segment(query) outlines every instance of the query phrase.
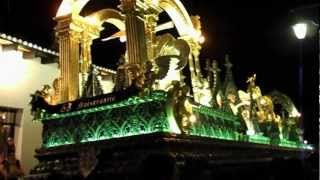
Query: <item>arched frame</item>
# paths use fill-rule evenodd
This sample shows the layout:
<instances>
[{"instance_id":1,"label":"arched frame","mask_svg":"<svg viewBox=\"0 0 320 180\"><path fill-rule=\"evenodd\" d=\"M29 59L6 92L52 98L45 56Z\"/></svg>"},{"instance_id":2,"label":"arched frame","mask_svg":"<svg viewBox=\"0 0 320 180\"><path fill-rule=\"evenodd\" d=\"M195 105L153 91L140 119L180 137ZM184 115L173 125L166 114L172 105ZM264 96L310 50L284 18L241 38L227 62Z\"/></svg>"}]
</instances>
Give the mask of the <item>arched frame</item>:
<instances>
[{"instance_id":1,"label":"arched frame","mask_svg":"<svg viewBox=\"0 0 320 180\"><path fill-rule=\"evenodd\" d=\"M168 14L174 23L180 36L185 37L187 36L193 38L198 38L198 32L194 29L193 24L188 13L183 5L180 0L159 0L157 1L153 1L153 5L162 9ZM57 17L69 14L75 15L79 15L81 11L89 1L96 1L94 0L63 0L57 12L56 17ZM98 14L99 17L98 21L105 21L113 24L121 30L123 30L123 24L118 21L123 19L119 11L112 9L103 9L93 14ZM102 22L99 23L102 24Z\"/></svg>"}]
</instances>

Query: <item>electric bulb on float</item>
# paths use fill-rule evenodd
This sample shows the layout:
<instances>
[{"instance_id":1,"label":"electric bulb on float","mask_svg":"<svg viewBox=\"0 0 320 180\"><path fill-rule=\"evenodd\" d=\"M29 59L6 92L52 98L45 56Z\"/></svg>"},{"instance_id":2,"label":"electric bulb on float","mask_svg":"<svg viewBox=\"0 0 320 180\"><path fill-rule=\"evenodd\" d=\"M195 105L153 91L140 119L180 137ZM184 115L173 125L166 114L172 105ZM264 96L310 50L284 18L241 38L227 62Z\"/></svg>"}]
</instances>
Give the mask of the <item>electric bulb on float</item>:
<instances>
[{"instance_id":1,"label":"electric bulb on float","mask_svg":"<svg viewBox=\"0 0 320 180\"><path fill-rule=\"evenodd\" d=\"M200 35L198 39L198 41L201 45L202 44L205 42L205 37L202 35Z\"/></svg>"}]
</instances>

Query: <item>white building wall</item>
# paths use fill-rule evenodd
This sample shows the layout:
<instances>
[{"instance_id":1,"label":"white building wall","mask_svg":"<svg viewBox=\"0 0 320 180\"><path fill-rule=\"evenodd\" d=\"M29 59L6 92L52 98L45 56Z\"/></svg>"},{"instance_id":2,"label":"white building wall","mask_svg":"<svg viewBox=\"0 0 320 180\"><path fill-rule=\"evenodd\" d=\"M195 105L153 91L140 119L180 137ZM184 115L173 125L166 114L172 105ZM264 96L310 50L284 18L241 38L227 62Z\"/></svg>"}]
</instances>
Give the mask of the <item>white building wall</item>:
<instances>
[{"instance_id":1,"label":"white building wall","mask_svg":"<svg viewBox=\"0 0 320 180\"><path fill-rule=\"evenodd\" d=\"M29 59L22 59L22 53L17 51L2 52L0 47L0 106L24 109L23 110L22 118L20 127L16 127L15 132L16 158L21 160L21 164L27 174L31 168L35 166L37 162L34 156L35 149L41 147L41 138L42 128L41 123L36 123L32 122L32 118L30 111L31 106L29 105L30 99L31 101L30 95L36 91L42 89L43 84L52 84L53 80L59 76L58 65L56 64L41 64L39 58Z\"/></svg>"},{"instance_id":2,"label":"white building wall","mask_svg":"<svg viewBox=\"0 0 320 180\"><path fill-rule=\"evenodd\" d=\"M107 76L106 79L101 80L101 79L100 77L100 82L103 89L104 94L111 93L113 92L113 89L115 85L112 79L112 78L111 74L110 76Z\"/></svg>"},{"instance_id":3,"label":"white building wall","mask_svg":"<svg viewBox=\"0 0 320 180\"><path fill-rule=\"evenodd\" d=\"M113 81L111 73L110 75L106 76L104 76L103 80L101 76L98 76L98 78L100 82L104 94L112 93L115 85L115 83ZM80 97L82 96L83 86L84 85L87 80L87 76L86 75L85 80L80 73L79 75L79 85L80 83L79 93ZM84 79L85 82L83 82L83 78Z\"/></svg>"}]
</instances>

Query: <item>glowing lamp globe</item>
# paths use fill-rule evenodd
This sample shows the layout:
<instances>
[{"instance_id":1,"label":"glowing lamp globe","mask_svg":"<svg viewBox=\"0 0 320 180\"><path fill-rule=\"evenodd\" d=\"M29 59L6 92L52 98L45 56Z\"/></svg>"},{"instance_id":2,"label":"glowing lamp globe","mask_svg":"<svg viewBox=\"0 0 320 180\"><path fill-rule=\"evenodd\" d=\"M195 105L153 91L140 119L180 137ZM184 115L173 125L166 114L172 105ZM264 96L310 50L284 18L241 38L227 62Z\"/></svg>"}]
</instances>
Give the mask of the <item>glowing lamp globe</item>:
<instances>
[{"instance_id":1,"label":"glowing lamp globe","mask_svg":"<svg viewBox=\"0 0 320 180\"><path fill-rule=\"evenodd\" d=\"M307 31L307 25L304 23L298 23L294 25L293 28L295 34L298 40L299 39L304 39L306 35Z\"/></svg>"}]
</instances>

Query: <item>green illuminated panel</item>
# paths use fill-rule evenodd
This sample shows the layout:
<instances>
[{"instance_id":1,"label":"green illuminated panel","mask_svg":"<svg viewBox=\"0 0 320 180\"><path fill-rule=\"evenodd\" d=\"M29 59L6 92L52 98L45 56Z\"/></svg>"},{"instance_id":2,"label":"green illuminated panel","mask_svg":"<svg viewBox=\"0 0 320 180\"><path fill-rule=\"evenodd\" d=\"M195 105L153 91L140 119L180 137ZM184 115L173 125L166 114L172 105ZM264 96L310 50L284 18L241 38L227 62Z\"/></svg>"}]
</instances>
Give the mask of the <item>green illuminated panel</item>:
<instances>
[{"instance_id":1,"label":"green illuminated panel","mask_svg":"<svg viewBox=\"0 0 320 180\"><path fill-rule=\"evenodd\" d=\"M191 135L221 139L239 141L241 136L239 132L240 132L241 127L240 120L238 117L234 116L222 111L217 110L203 106L198 106L200 107L194 107L194 112L196 115L198 120L197 121L193 126L190 132Z\"/></svg>"},{"instance_id":2,"label":"green illuminated panel","mask_svg":"<svg viewBox=\"0 0 320 180\"><path fill-rule=\"evenodd\" d=\"M43 138L43 147L51 147L70 144L81 143L124 137L136 135L147 134L157 132L170 132L166 114L165 111L165 93L160 92L156 92L151 95L141 98L137 97L133 97L124 102L119 103L96 108L87 109L80 112L67 113L62 115L49 116L45 119L51 121L43 121L44 125Z\"/></svg>"},{"instance_id":3,"label":"green illuminated panel","mask_svg":"<svg viewBox=\"0 0 320 180\"><path fill-rule=\"evenodd\" d=\"M235 116L231 114L218 109L215 109L208 107L200 105L201 106L196 106L192 109L195 109L193 110L202 114L204 114L213 117L223 119L226 121L231 121L231 122L236 124L237 126L240 125L240 121L239 117Z\"/></svg>"}]
</instances>

